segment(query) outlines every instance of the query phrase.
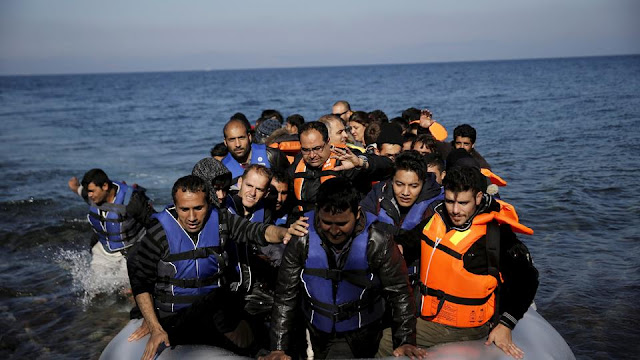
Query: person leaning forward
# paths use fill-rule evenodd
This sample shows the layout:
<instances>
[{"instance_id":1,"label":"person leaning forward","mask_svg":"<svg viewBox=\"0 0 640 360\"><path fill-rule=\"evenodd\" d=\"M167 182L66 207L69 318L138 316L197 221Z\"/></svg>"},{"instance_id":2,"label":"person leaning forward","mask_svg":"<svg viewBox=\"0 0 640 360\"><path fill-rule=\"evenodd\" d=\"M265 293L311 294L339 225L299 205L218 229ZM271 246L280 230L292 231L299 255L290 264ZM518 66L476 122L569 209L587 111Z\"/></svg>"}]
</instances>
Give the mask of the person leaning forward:
<instances>
[{"instance_id":1,"label":"person leaning forward","mask_svg":"<svg viewBox=\"0 0 640 360\"><path fill-rule=\"evenodd\" d=\"M301 304L315 358L320 359L337 355L335 344L345 339L354 357L373 357L382 331L382 320L386 305L390 306L392 315L394 355L401 356L421 357L425 355L424 350L416 348L414 330L415 322L413 305L406 273L406 267L398 248L390 237L376 228L375 216L362 212L358 206L359 196L348 180L336 177L323 183L318 192L316 212L309 212L294 225L308 226L307 235L293 238L285 250L279 272L271 325L271 340L272 352L263 359L289 359L291 354L293 330L297 308Z\"/></svg>"},{"instance_id":2,"label":"person leaning forward","mask_svg":"<svg viewBox=\"0 0 640 360\"><path fill-rule=\"evenodd\" d=\"M144 318L143 324L129 337L129 341L134 341L150 334L142 359L150 359L155 356L160 345L199 344L208 344L222 347L245 354L253 339L247 323L238 319L242 309L237 309L242 303L230 289L231 281L237 279L235 242L248 241L263 245L288 239L286 229L258 223L253 223L222 210L210 206L208 188L203 179L190 174L177 180L172 190L174 204L155 216L156 223L152 225L137 249L129 256L128 269L133 293Z\"/></svg>"},{"instance_id":3,"label":"person leaning forward","mask_svg":"<svg viewBox=\"0 0 640 360\"><path fill-rule=\"evenodd\" d=\"M419 317L417 321L417 345L422 346L431 346L449 342L487 338L486 345L493 343L507 354L515 358L521 358L525 355L512 340L511 332L533 301L538 285L538 273L533 264L527 247L513 233L533 234L532 230L521 224L513 206L483 193L486 181L478 168L466 166L454 166L447 174L443 181L445 193L444 201L435 206L435 215L416 226L413 230L398 236L398 243L403 245L405 259L411 263L417 256L420 260L419 280L414 283ZM391 349L390 333L386 331L380 346L379 356L389 356Z\"/></svg>"}]
</instances>

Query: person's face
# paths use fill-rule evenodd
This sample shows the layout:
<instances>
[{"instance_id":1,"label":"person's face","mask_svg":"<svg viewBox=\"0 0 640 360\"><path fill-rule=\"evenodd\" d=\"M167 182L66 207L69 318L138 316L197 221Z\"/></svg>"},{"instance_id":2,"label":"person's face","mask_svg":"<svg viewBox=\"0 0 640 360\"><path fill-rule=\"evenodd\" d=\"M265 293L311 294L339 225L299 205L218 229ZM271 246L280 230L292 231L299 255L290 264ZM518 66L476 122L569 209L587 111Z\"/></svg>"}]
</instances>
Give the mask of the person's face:
<instances>
[{"instance_id":1,"label":"person's face","mask_svg":"<svg viewBox=\"0 0 640 360\"><path fill-rule=\"evenodd\" d=\"M397 170L394 175L392 183L394 195L399 206L406 207L410 207L416 202L423 186L423 181L419 179L418 175L414 171L401 170Z\"/></svg>"},{"instance_id":2,"label":"person's face","mask_svg":"<svg viewBox=\"0 0 640 360\"><path fill-rule=\"evenodd\" d=\"M409 141L405 141L403 144L402 151L406 151L411 150L412 141L410 139Z\"/></svg>"},{"instance_id":3,"label":"person's face","mask_svg":"<svg viewBox=\"0 0 640 360\"><path fill-rule=\"evenodd\" d=\"M380 156L384 156L389 158L393 161L395 161L395 157L402 151L402 146L397 144L393 144L383 143L380 148L379 150L379 154Z\"/></svg>"},{"instance_id":4,"label":"person's face","mask_svg":"<svg viewBox=\"0 0 640 360\"><path fill-rule=\"evenodd\" d=\"M249 209L253 208L256 204L266 196L268 188L268 184L269 178L254 170L248 172L244 178L240 177L238 180L238 185L240 189L238 194L241 198L245 208Z\"/></svg>"},{"instance_id":5,"label":"person's face","mask_svg":"<svg viewBox=\"0 0 640 360\"><path fill-rule=\"evenodd\" d=\"M208 208L205 192L200 191L196 193L179 189L174 196L175 205L178 218L178 222L183 229L189 233L196 233L200 231L204 225L204 221L207 214Z\"/></svg>"},{"instance_id":6,"label":"person's face","mask_svg":"<svg viewBox=\"0 0 640 360\"><path fill-rule=\"evenodd\" d=\"M364 143L364 137L365 127L361 124L357 122L353 121L348 123L351 128L351 133L355 140L359 142Z\"/></svg>"},{"instance_id":7,"label":"person's face","mask_svg":"<svg viewBox=\"0 0 640 360\"><path fill-rule=\"evenodd\" d=\"M460 149L461 148L467 151L469 153L474 146L474 145L469 137L465 137L459 136L455 138L454 145L456 149Z\"/></svg>"},{"instance_id":8,"label":"person's face","mask_svg":"<svg viewBox=\"0 0 640 360\"><path fill-rule=\"evenodd\" d=\"M431 153L431 152L430 148L423 143L419 142L418 142L414 144L413 149L423 155L426 155Z\"/></svg>"},{"instance_id":9,"label":"person's face","mask_svg":"<svg viewBox=\"0 0 640 360\"><path fill-rule=\"evenodd\" d=\"M274 179L273 181L272 179L271 185L275 188L276 192L275 196L276 202L275 207L276 211L280 211L284 205L287 199L288 195L288 184L284 182L280 182Z\"/></svg>"},{"instance_id":10,"label":"person's face","mask_svg":"<svg viewBox=\"0 0 640 360\"><path fill-rule=\"evenodd\" d=\"M326 162L330 155L330 145L323 141L322 136L317 130L308 130L300 136L301 151L303 159L308 166L315 168L319 168Z\"/></svg>"},{"instance_id":11,"label":"person's face","mask_svg":"<svg viewBox=\"0 0 640 360\"><path fill-rule=\"evenodd\" d=\"M348 121L349 117L351 116L352 112L346 108L347 107L341 104L340 104L332 107L332 114L333 114L340 117L343 121Z\"/></svg>"},{"instance_id":12,"label":"person's face","mask_svg":"<svg viewBox=\"0 0 640 360\"><path fill-rule=\"evenodd\" d=\"M338 145L342 145L346 144L348 139L348 135L344 125L341 121L335 120L330 121L330 127L329 131L330 139L330 144Z\"/></svg>"},{"instance_id":13,"label":"person's face","mask_svg":"<svg viewBox=\"0 0 640 360\"><path fill-rule=\"evenodd\" d=\"M213 186L213 191L214 191L220 205L225 203L225 199L227 195L228 191L228 187L227 187L222 183L214 183Z\"/></svg>"},{"instance_id":14,"label":"person's face","mask_svg":"<svg viewBox=\"0 0 640 360\"><path fill-rule=\"evenodd\" d=\"M101 205L107 200L109 193L109 185L106 183L101 186L101 187L92 182L87 185L87 193L88 197L91 201L97 205Z\"/></svg>"},{"instance_id":15,"label":"person's face","mask_svg":"<svg viewBox=\"0 0 640 360\"><path fill-rule=\"evenodd\" d=\"M244 159L249 153L251 149L250 144L250 135L248 135L245 127L241 123L235 122L230 125L227 128L224 135L225 137L224 142L227 147L235 159Z\"/></svg>"},{"instance_id":16,"label":"person's face","mask_svg":"<svg viewBox=\"0 0 640 360\"><path fill-rule=\"evenodd\" d=\"M351 236L354 230L356 224L357 218L350 208L345 211L333 214L322 210L318 211L318 223L321 230L332 244L340 244L348 240Z\"/></svg>"},{"instance_id":17,"label":"person's face","mask_svg":"<svg viewBox=\"0 0 640 360\"><path fill-rule=\"evenodd\" d=\"M292 124L287 122L285 126L286 129L289 134L293 135L298 133L298 129L297 126L293 125Z\"/></svg>"},{"instance_id":18,"label":"person's face","mask_svg":"<svg viewBox=\"0 0 640 360\"><path fill-rule=\"evenodd\" d=\"M428 165L427 170L429 172L434 174L436 182L440 185L442 185L442 181L444 177L446 172L443 170L444 171L440 171L438 167L432 165Z\"/></svg>"},{"instance_id":19,"label":"person's face","mask_svg":"<svg viewBox=\"0 0 640 360\"><path fill-rule=\"evenodd\" d=\"M480 203L482 198L482 192L478 192L474 197L472 189L462 192L454 192L449 190L445 190L445 206L450 219L455 226L460 226L466 223L475 212L477 207Z\"/></svg>"}]
</instances>

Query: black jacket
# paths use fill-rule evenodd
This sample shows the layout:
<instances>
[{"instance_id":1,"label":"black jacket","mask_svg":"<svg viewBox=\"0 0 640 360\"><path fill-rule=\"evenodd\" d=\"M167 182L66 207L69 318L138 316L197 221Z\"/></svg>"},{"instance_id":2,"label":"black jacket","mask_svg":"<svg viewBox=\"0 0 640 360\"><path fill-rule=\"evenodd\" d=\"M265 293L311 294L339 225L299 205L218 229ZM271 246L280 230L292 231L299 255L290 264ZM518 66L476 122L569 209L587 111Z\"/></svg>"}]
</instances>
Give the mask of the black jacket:
<instances>
[{"instance_id":1,"label":"black jacket","mask_svg":"<svg viewBox=\"0 0 640 360\"><path fill-rule=\"evenodd\" d=\"M499 268L503 281L499 286L498 298L500 322L512 329L523 316L534 299L538 285L538 271L534 266L528 249L516 236L509 225L502 224L499 226L500 232L500 243ZM464 268L472 273L484 275L488 274L487 246L486 236L483 236L470 247L463 257ZM429 219L426 219L412 230L399 235L396 243L403 245L405 258L408 264L420 258L420 236ZM469 228L473 219L477 214L500 210L500 204L489 195L485 195L476 213L463 225L455 228L451 223L443 202L439 203L435 208L445 222L448 231L453 229L463 231Z\"/></svg>"},{"instance_id":2,"label":"black jacket","mask_svg":"<svg viewBox=\"0 0 640 360\"><path fill-rule=\"evenodd\" d=\"M382 294L392 310L393 321L392 325L394 348L403 344L415 344L415 307L408 282L406 266L402 260L402 256L392 238L377 228L378 221L370 226L367 250L367 257L371 271L376 272L381 280ZM307 258L308 250L308 236L300 238L293 238L286 247L279 272L276 288L276 298L272 313L271 334L271 340L272 350L286 350L290 349L295 314L300 303L303 289L300 276ZM360 220L352 238L364 230L365 215L361 213ZM352 332L357 334L352 338L358 339L358 332L372 332L366 327ZM323 247L331 246L327 240L323 239ZM338 263L337 267L342 268L345 263ZM378 346L375 344L360 344L366 346ZM344 260L348 256L340 256ZM349 251L347 247L343 252Z\"/></svg>"}]
</instances>

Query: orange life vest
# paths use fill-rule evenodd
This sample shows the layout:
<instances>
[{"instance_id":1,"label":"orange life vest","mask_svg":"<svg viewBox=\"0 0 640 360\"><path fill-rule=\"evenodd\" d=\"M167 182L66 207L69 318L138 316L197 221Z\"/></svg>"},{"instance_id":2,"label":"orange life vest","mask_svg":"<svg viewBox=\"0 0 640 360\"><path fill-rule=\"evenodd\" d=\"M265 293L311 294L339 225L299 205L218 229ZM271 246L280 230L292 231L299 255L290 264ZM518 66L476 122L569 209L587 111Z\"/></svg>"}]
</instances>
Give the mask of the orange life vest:
<instances>
[{"instance_id":1,"label":"orange life vest","mask_svg":"<svg viewBox=\"0 0 640 360\"><path fill-rule=\"evenodd\" d=\"M417 291L418 307L419 315L427 320L450 326L465 328L481 326L491 319L495 310L495 291L498 285L498 280L495 276L473 274L465 269L463 259L464 255L474 243L486 234L488 223L492 221L510 225L515 232L532 235L533 230L519 223L517 214L511 205L499 200L500 212L493 212L476 215L467 231L446 230L446 226L439 213L434 214L423 230L421 245L420 280Z\"/></svg>"},{"instance_id":2,"label":"orange life vest","mask_svg":"<svg viewBox=\"0 0 640 360\"><path fill-rule=\"evenodd\" d=\"M490 179L491 183L502 187L507 185L507 182L501 178L501 177L494 173L489 169L485 168L481 168L480 170L482 174L486 177Z\"/></svg>"},{"instance_id":3,"label":"orange life vest","mask_svg":"<svg viewBox=\"0 0 640 360\"><path fill-rule=\"evenodd\" d=\"M301 147L300 142L296 140L290 141L284 141L277 143L273 143L269 145L269 147L278 149L285 154L290 164L292 164L296 155L300 152Z\"/></svg>"},{"instance_id":4,"label":"orange life vest","mask_svg":"<svg viewBox=\"0 0 640 360\"><path fill-rule=\"evenodd\" d=\"M439 141L444 141L448 137L448 133L446 129L440 124L436 122L433 122L428 128L431 134L434 138L435 139ZM420 120L415 120L410 122L410 124L414 124L415 123L420 124Z\"/></svg>"},{"instance_id":5,"label":"orange life vest","mask_svg":"<svg viewBox=\"0 0 640 360\"><path fill-rule=\"evenodd\" d=\"M304 182L308 177L304 175L307 174L307 168L306 164L301 157L298 163L295 168L294 179L293 181L294 185L294 194L296 198L300 203L299 208L302 212L308 210L303 208L302 204L309 201L309 199L303 199L303 188ZM337 159L329 157L323 165L321 170L319 174L320 182L322 183L336 176L333 170L336 167Z\"/></svg>"}]
</instances>

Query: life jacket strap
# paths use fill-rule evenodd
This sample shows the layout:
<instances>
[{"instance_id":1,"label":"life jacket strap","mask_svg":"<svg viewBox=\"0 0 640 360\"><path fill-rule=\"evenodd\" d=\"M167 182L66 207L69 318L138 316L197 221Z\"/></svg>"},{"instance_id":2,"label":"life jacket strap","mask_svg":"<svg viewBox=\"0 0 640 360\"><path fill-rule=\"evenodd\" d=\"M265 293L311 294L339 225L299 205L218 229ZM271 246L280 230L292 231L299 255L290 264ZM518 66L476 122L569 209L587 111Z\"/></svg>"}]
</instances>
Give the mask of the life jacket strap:
<instances>
[{"instance_id":1,"label":"life jacket strap","mask_svg":"<svg viewBox=\"0 0 640 360\"><path fill-rule=\"evenodd\" d=\"M166 276L164 277L157 278L157 283L164 283L176 286L183 288L199 288L212 285L217 285L218 281L224 273L219 272L207 278L200 279L196 278L192 279L177 279Z\"/></svg>"},{"instance_id":2,"label":"life jacket strap","mask_svg":"<svg viewBox=\"0 0 640 360\"><path fill-rule=\"evenodd\" d=\"M372 312L375 310L375 305L383 300L378 292L375 295L369 296L363 299L337 305L322 302L306 297L306 303L312 307L314 311L326 317L331 318L334 322L338 322L346 320L352 317L356 314L363 311Z\"/></svg>"},{"instance_id":3,"label":"life jacket strap","mask_svg":"<svg viewBox=\"0 0 640 360\"><path fill-rule=\"evenodd\" d=\"M168 304L168 303L181 304L191 304L207 295L207 294L194 295L186 296L178 296L167 293L163 293L159 294L155 294L154 297L157 302Z\"/></svg>"},{"instance_id":4,"label":"life jacket strap","mask_svg":"<svg viewBox=\"0 0 640 360\"><path fill-rule=\"evenodd\" d=\"M295 172L293 178L316 179L321 177L330 176L340 176L340 172L332 170L321 170L323 171L316 172L312 174L308 172Z\"/></svg>"},{"instance_id":5,"label":"life jacket strap","mask_svg":"<svg viewBox=\"0 0 640 360\"><path fill-rule=\"evenodd\" d=\"M106 222L115 223L121 223L126 221L126 219L123 215L119 214L117 218L107 218L93 212L89 212L89 216L101 222L103 222L108 223Z\"/></svg>"},{"instance_id":6,"label":"life jacket strap","mask_svg":"<svg viewBox=\"0 0 640 360\"><path fill-rule=\"evenodd\" d=\"M197 259L206 258L212 255L217 256L215 257L221 256L222 248L219 246L213 246L209 247L197 248L196 249L174 254L170 254L166 257L165 261L170 262L184 260L192 260ZM224 264L219 264L219 267L222 268Z\"/></svg>"},{"instance_id":7,"label":"life jacket strap","mask_svg":"<svg viewBox=\"0 0 640 360\"><path fill-rule=\"evenodd\" d=\"M437 247L437 249L457 259L458 260L462 260L463 255L450 248L446 246L441 243L439 243ZM427 235L421 234L422 241L426 242L426 244L432 248L436 246L435 242L426 236Z\"/></svg>"},{"instance_id":8,"label":"life jacket strap","mask_svg":"<svg viewBox=\"0 0 640 360\"><path fill-rule=\"evenodd\" d=\"M423 282L419 282L418 286L417 284L418 289L423 296L431 296L436 297L439 301L437 309L435 314L431 316L421 316L424 318L431 319L437 317L443 306L445 301L453 303L462 305L475 306L479 306L485 304L491 297L494 294L492 293L483 298L467 298L459 297L449 294L445 293L444 291L431 288L427 287Z\"/></svg>"}]
</instances>

